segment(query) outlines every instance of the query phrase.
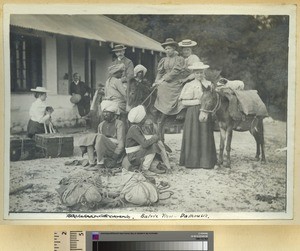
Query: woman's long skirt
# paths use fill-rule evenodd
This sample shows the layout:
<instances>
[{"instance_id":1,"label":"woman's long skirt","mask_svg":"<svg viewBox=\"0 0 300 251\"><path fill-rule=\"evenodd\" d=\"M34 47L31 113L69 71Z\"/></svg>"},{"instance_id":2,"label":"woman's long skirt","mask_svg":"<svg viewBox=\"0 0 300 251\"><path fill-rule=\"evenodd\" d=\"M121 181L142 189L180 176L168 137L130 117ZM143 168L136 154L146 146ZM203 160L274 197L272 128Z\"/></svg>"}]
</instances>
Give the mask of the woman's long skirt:
<instances>
[{"instance_id":1,"label":"woman's long skirt","mask_svg":"<svg viewBox=\"0 0 300 251\"><path fill-rule=\"evenodd\" d=\"M42 123L37 122L30 119L27 126L27 135L29 138L33 138L35 134L43 134L45 133L44 124Z\"/></svg>"},{"instance_id":2,"label":"woman's long skirt","mask_svg":"<svg viewBox=\"0 0 300 251\"><path fill-rule=\"evenodd\" d=\"M210 169L214 167L217 162L216 150L215 146L213 126L214 125L211 117L209 114L207 122L199 122L200 105L196 106L192 106L187 109L184 126L180 158L180 165L189 168L201 168Z\"/></svg>"}]
</instances>

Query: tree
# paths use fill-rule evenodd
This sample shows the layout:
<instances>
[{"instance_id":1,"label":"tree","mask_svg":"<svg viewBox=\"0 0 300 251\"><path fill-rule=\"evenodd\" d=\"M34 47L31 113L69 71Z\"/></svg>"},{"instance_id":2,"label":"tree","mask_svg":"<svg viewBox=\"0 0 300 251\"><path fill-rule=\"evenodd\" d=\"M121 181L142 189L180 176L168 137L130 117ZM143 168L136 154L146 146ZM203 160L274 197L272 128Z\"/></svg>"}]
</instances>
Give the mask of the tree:
<instances>
[{"instance_id":1,"label":"tree","mask_svg":"<svg viewBox=\"0 0 300 251\"><path fill-rule=\"evenodd\" d=\"M166 38L171 37L178 41L189 38L198 42L198 46L194 48L194 53L213 68L217 68L222 70L222 76L231 79L239 79L244 81L247 89L257 89L264 102L270 107L274 105L286 120L287 104L288 74L288 51L289 21L288 16L264 16L242 15L130 15L111 15L110 17L135 30L162 43Z\"/></svg>"}]
</instances>

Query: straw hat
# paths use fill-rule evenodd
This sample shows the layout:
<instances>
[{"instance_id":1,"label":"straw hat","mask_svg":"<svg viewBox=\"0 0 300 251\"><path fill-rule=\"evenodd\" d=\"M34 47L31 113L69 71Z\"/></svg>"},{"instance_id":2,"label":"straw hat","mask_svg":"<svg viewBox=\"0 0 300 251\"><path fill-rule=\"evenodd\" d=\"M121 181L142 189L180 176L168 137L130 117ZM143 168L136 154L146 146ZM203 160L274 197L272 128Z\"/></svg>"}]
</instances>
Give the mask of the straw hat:
<instances>
[{"instance_id":1,"label":"straw hat","mask_svg":"<svg viewBox=\"0 0 300 251\"><path fill-rule=\"evenodd\" d=\"M43 93L51 92L52 91L48 90L44 87L37 86L35 89L31 89L31 91Z\"/></svg>"},{"instance_id":2,"label":"straw hat","mask_svg":"<svg viewBox=\"0 0 300 251\"><path fill-rule=\"evenodd\" d=\"M125 46L121 44L116 44L118 45L115 45L113 50L112 51L114 52L124 50L128 47L125 47Z\"/></svg>"},{"instance_id":3,"label":"straw hat","mask_svg":"<svg viewBox=\"0 0 300 251\"><path fill-rule=\"evenodd\" d=\"M79 102L81 99L82 98L80 94L73 94L71 98L70 97L70 102L74 104L80 103Z\"/></svg>"},{"instance_id":4,"label":"straw hat","mask_svg":"<svg viewBox=\"0 0 300 251\"><path fill-rule=\"evenodd\" d=\"M187 67L192 70L198 70L205 69L209 68L209 65L207 65L202 62L197 62L193 63L191 66Z\"/></svg>"},{"instance_id":5,"label":"straw hat","mask_svg":"<svg viewBox=\"0 0 300 251\"><path fill-rule=\"evenodd\" d=\"M176 46L179 44L175 41L174 40L173 38L167 38L165 42L161 44L163 48L164 47L165 47L169 45Z\"/></svg>"},{"instance_id":6,"label":"straw hat","mask_svg":"<svg viewBox=\"0 0 300 251\"><path fill-rule=\"evenodd\" d=\"M197 42L193 41L189 39L184 39L186 40L183 40L177 44L181 47L192 47L197 45Z\"/></svg>"}]
</instances>

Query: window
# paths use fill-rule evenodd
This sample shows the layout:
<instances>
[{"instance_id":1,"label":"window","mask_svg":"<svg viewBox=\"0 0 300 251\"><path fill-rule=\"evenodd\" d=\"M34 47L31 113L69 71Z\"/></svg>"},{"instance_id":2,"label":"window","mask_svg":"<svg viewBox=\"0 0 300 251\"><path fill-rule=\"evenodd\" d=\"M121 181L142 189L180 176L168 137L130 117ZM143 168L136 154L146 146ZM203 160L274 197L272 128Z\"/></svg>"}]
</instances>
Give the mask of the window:
<instances>
[{"instance_id":1,"label":"window","mask_svg":"<svg viewBox=\"0 0 300 251\"><path fill-rule=\"evenodd\" d=\"M41 39L36 37L28 36L17 34L11 34L10 47L11 73L11 92L23 92L30 91L31 88L35 88L37 86L41 86L42 82L42 44Z\"/></svg>"}]
</instances>

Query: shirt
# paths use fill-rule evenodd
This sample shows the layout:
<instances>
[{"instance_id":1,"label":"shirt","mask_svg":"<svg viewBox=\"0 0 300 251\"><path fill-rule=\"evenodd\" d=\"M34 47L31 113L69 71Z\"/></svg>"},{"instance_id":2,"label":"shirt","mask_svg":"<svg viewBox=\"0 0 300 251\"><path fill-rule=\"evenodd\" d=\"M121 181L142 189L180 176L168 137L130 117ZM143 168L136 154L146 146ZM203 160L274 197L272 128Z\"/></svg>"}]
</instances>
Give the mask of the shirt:
<instances>
[{"instance_id":1,"label":"shirt","mask_svg":"<svg viewBox=\"0 0 300 251\"><path fill-rule=\"evenodd\" d=\"M30 119L33 121L41 123L43 122L43 117L45 116L46 106L47 106L45 101L43 101L39 98L37 98L36 101L33 102L30 108L29 113Z\"/></svg>"},{"instance_id":2,"label":"shirt","mask_svg":"<svg viewBox=\"0 0 300 251\"><path fill-rule=\"evenodd\" d=\"M117 102L119 106L120 112L125 112L126 108L126 91L124 86L122 83L121 79L118 79L114 77L112 77L108 79L105 86L105 98Z\"/></svg>"},{"instance_id":3,"label":"shirt","mask_svg":"<svg viewBox=\"0 0 300 251\"><path fill-rule=\"evenodd\" d=\"M90 91L90 87L85 83L81 81L80 81L76 83L73 81L70 86L70 95L75 94L81 94L79 95L84 96L87 92L89 95Z\"/></svg>"},{"instance_id":4,"label":"shirt","mask_svg":"<svg viewBox=\"0 0 300 251\"><path fill-rule=\"evenodd\" d=\"M122 75L122 77L125 77L127 82L132 78L134 77L134 66L132 61L126 57L124 57L120 60L118 59L113 62L112 65L115 65L123 63L125 65L125 69Z\"/></svg>"},{"instance_id":5,"label":"shirt","mask_svg":"<svg viewBox=\"0 0 300 251\"><path fill-rule=\"evenodd\" d=\"M198 105L200 104L200 98L202 97L203 91L203 87L207 88L207 87L211 85L211 82L206 80L200 81L196 79L195 79L192 81L187 83L183 88L179 98L185 106L189 106Z\"/></svg>"},{"instance_id":6,"label":"shirt","mask_svg":"<svg viewBox=\"0 0 300 251\"><path fill-rule=\"evenodd\" d=\"M125 145L125 127L123 122L117 119L111 122L104 121L99 124L98 129L98 133L102 134L107 137L111 139L113 142L117 144L117 146L114 152L114 153L119 154L120 154L123 152Z\"/></svg>"}]
</instances>

